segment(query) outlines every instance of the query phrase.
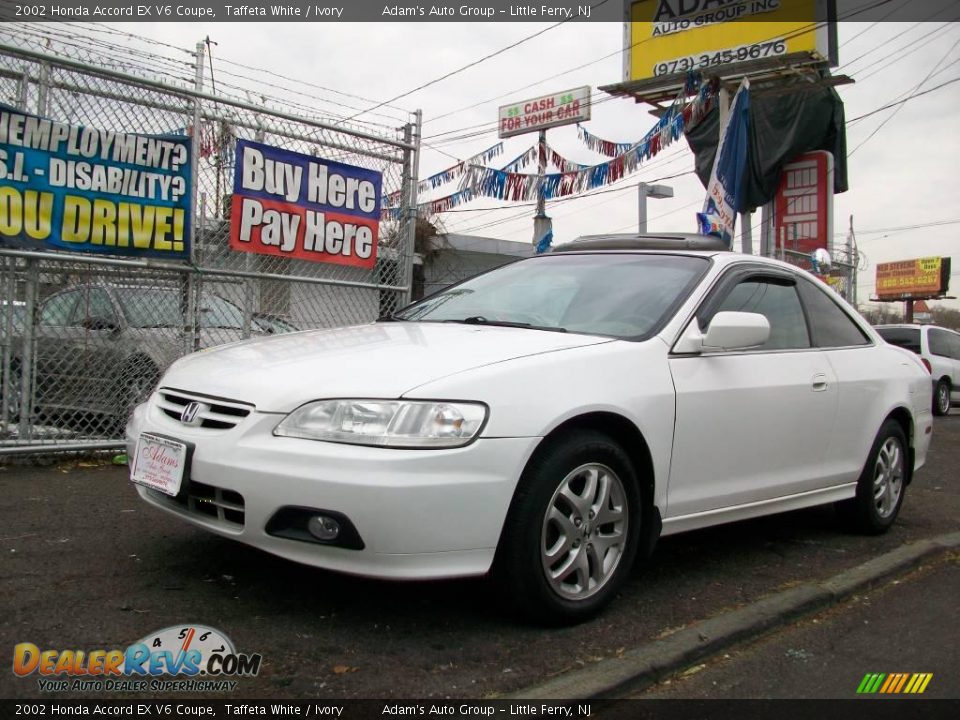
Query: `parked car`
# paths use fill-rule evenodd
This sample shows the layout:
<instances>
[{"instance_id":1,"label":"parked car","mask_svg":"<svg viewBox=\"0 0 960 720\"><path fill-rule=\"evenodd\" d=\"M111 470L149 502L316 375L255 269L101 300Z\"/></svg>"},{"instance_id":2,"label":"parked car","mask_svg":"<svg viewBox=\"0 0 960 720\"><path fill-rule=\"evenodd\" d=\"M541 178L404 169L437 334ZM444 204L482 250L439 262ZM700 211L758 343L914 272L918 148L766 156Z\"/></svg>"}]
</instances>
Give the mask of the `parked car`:
<instances>
[{"instance_id":1,"label":"parked car","mask_svg":"<svg viewBox=\"0 0 960 720\"><path fill-rule=\"evenodd\" d=\"M133 408L148 396L163 372L174 360L192 350L192 338L185 334L180 290L176 288L101 283L75 286L51 295L40 305L35 333L36 409L44 413L57 415L89 413L116 418L122 427ZM243 314L235 305L215 295L204 293L200 310L199 346L203 348L242 339ZM15 337L12 345L15 374L19 374L22 341Z\"/></svg>"},{"instance_id":2,"label":"parked car","mask_svg":"<svg viewBox=\"0 0 960 720\"><path fill-rule=\"evenodd\" d=\"M269 334L277 334L300 331L301 330L288 320L281 316L275 314L263 313L253 313L252 318L253 322L260 331Z\"/></svg>"},{"instance_id":3,"label":"parked car","mask_svg":"<svg viewBox=\"0 0 960 720\"><path fill-rule=\"evenodd\" d=\"M148 402L137 407L126 430L132 477L141 499L188 522L296 562L379 578L418 579L492 574L522 611L541 622L575 622L591 616L615 596L639 554L649 554L658 536L831 502L848 525L866 533L883 533L895 520L914 472L925 463L931 435L930 376L915 355L888 344L829 288L802 270L775 260L725 252L718 240L697 236L587 238L488 272L440 292L372 325L285 335L195 354L173 363Z\"/></svg>"},{"instance_id":4,"label":"parked car","mask_svg":"<svg viewBox=\"0 0 960 720\"><path fill-rule=\"evenodd\" d=\"M907 349L920 356L930 371L934 387L933 398L933 412L940 416L948 414L953 403L960 402L960 333L949 329L931 325L896 324L879 326L875 329L887 342Z\"/></svg>"}]
</instances>

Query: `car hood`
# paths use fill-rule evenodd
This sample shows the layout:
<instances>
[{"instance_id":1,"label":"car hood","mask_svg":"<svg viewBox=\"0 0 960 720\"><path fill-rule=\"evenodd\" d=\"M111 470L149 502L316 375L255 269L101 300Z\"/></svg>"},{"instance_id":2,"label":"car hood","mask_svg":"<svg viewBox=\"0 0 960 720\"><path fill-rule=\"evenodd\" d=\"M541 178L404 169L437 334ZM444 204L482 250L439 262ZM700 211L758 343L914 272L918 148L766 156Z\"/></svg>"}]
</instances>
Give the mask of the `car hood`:
<instances>
[{"instance_id":1,"label":"car hood","mask_svg":"<svg viewBox=\"0 0 960 720\"><path fill-rule=\"evenodd\" d=\"M516 328L445 323L391 322L329 330L306 331L239 343L194 353L177 361L165 375L160 386L251 403L264 412L287 412L309 400L336 397L395 398L425 383L468 370L521 357L610 342L609 338Z\"/></svg>"}]
</instances>

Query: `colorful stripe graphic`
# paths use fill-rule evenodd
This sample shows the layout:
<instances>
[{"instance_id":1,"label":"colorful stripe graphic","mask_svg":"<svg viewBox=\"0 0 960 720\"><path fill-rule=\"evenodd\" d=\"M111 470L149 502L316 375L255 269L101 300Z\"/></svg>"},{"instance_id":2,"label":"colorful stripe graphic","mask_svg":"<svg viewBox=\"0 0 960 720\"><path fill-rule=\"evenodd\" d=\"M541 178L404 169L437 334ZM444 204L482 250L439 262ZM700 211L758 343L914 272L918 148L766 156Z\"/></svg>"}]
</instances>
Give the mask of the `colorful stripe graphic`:
<instances>
[{"instance_id":1,"label":"colorful stripe graphic","mask_svg":"<svg viewBox=\"0 0 960 720\"><path fill-rule=\"evenodd\" d=\"M856 690L857 694L923 694L933 677L933 673L867 673L864 677Z\"/></svg>"}]
</instances>

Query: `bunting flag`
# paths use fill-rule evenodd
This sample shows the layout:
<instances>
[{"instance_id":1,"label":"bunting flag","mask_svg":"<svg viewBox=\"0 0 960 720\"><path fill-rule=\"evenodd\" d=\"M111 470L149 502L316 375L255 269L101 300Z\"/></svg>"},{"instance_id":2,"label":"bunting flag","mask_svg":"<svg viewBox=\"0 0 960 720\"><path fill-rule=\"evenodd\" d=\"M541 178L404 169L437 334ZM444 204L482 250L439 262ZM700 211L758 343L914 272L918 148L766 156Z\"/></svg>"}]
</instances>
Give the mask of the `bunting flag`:
<instances>
[{"instance_id":1,"label":"bunting flag","mask_svg":"<svg viewBox=\"0 0 960 720\"><path fill-rule=\"evenodd\" d=\"M512 172L478 165L470 165L460 180L460 190L472 189L475 197L482 196L508 201L527 201L536 200L542 187L545 199L570 196L613 183L634 172L641 163L653 157L682 136L685 127L697 121L708 110L713 99L709 84L701 83L693 100L686 102L682 93L667 109L651 130L638 142L629 146L626 151L606 162L592 166L573 164L558 155L554 158L550 148L544 148L544 153L562 172L548 173L541 178L537 174Z\"/></svg>"},{"instance_id":2,"label":"bunting flag","mask_svg":"<svg viewBox=\"0 0 960 720\"><path fill-rule=\"evenodd\" d=\"M474 193L470 188L458 191L450 195L425 202L417 205L418 212L424 215L435 215L449 210L474 199ZM381 208L381 221L395 221L401 219L401 207L396 207Z\"/></svg>"},{"instance_id":3,"label":"bunting flag","mask_svg":"<svg viewBox=\"0 0 960 720\"><path fill-rule=\"evenodd\" d=\"M544 148L544 153L548 163L555 167L563 173L568 172L573 172L586 169L591 166L578 163L568 160L547 145Z\"/></svg>"},{"instance_id":4,"label":"bunting flag","mask_svg":"<svg viewBox=\"0 0 960 720\"><path fill-rule=\"evenodd\" d=\"M418 192L423 193L460 177L459 189L450 195L418 204L418 211L425 214L436 215L479 197L488 197L509 201L529 201L538 199L541 187L546 199L570 196L613 183L634 172L640 163L653 157L683 135L684 128L695 123L711 108L714 98L710 85L695 73L688 73L686 86L647 134L637 143L613 143L594 136L578 125L580 137L588 146L612 159L592 167L570 161L545 144L532 146L498 170L485 164L503 152L503 142L499 143L472 157L418 183ZM383 197L381 217L384 221L399 220L402 214L399 205L401 190ZM543 174L517 172L542 158L561 172ZM690 95L695 95L689 102L685 99Z\"/></svg>"},{"instance_id":5,"label":"bunting flag","mask_svg":"<svg viewBox=\"0 0 960 720\"><path fill-rule=\"evenodd\" d=\"M533 146L513 160L502 167L501 170L507 172L515 172L531 164L537 160L538 156L538 151L537 146Z\"/></svg>"},{"instance_id":6,"label":"bunting flag","mask_svg":"<svg viewBox=\"0 0 960 720\"><path fill-rule=\"evenodd\" d=\"M608 157L615 157L626 153L633 147L634 143L615 143L598 137L590 133L578 123L577 126L580 140L590 149Z\"/></svg>"},{"instance_id":7,"label":"bunting flag","mask_svg":"<svg viewBox=\"0 0 960 720\"><path fill-rule=\"evenodd\" d=\"M503 143L500 142L491 147L419 182L417 186L418 195L428 192L452 181L461 176L470 165L485 165L503 152ZM382 207L390 207L399 204L402 191L398 190L382 197Z\"/></svg>"}]
</instances>

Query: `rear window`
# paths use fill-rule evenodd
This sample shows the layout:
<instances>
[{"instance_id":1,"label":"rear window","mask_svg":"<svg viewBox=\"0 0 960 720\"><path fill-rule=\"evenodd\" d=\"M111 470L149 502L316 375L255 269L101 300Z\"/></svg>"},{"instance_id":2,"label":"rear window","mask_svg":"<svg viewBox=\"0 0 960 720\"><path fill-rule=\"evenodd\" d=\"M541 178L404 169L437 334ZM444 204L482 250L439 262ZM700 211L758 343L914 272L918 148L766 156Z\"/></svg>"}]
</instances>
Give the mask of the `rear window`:
<instances>
[{"instance_id":1,"label":"rear window","mask_svg":"<svg viewBox=\"0 0 960 720\"><path fill-rule=\"evenodd\" d=\"M919 328L877 328L877 332L889 343L912 351L917 354L921 354L921 337Z\"/></svg>"}]
</instances>

